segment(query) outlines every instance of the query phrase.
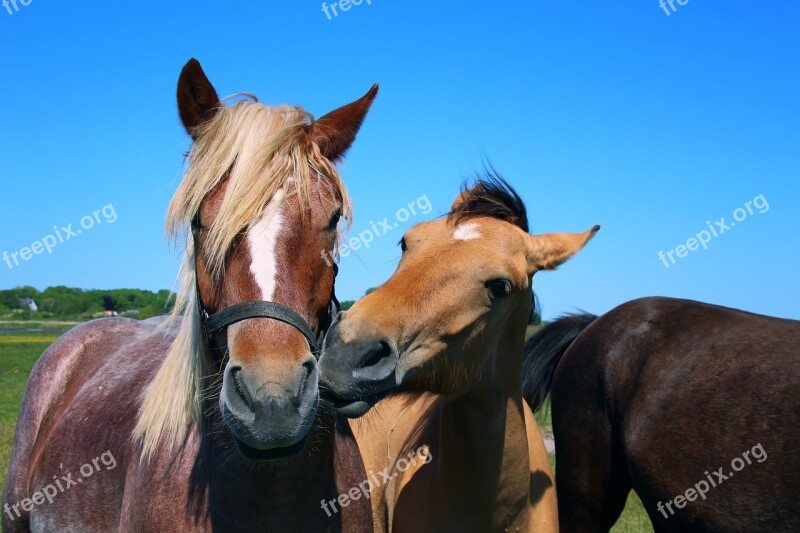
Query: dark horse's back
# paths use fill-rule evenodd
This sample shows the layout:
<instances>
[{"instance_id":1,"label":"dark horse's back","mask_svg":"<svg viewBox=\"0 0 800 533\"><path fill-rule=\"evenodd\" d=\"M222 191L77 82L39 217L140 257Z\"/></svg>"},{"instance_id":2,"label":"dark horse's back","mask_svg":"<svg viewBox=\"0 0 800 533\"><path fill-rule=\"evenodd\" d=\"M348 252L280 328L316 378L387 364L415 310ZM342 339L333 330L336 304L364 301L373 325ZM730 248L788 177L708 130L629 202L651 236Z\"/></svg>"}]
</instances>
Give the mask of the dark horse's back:
<instances>
[{"instance_id":1,"label":"dark horse's back","mask_svg":"<svg viewBox=\"0 0 800 533\"><path fill-rule=\"evenodd\" d=\"M552 410L557 456L557 481L561 524L564 531L605 531L615 522L624 507L629 488L635 488L658 531L800 531L800 409L800 322L769 317L692 301L663 298L644 298L627 303L598 318L587 315L571 316L544 329L526 345L526 398L536 405L552 380Z\"/></svg>"},{"instance_id":2,"label":"dark horse's back","mask_svg":"<svg viewBox=\"0 0 800 533\"><path fill-rule=\"evenodd\" d=\"M6 533L14 531L109 531L118 529L128 465L139 458L131 437L137 418L141 392L156 372L171 340L164 317L142 321L116 318L93 321L75 328L60 338L42 355L31 373L20 412L11 462L3 497L3 529Z\"/></svg>"}]
</instances>

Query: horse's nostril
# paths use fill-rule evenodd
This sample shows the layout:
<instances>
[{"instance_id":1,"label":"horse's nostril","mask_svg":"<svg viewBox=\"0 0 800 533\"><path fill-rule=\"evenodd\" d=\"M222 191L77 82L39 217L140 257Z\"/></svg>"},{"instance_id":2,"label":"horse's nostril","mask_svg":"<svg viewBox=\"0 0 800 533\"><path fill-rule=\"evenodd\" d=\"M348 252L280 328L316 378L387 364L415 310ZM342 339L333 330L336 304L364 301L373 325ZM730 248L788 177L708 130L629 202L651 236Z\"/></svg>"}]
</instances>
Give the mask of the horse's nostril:
<instances>
[{"instance_id":1,"label":"horse's nostril","mask_svg":"<svg viewBox=\"0 0 800 533\"><path fill-rule=\"evenodd\" d=\"M299 406L300 399L303 395L306 390L310 379L315 369L317 364L315 359L311 359L305 361L302 365L304 373L303 376L298 385L298 388L296 396L296 400Z\"/></svg>"},{"instance_id":2,"label":"horse's nostril","mask_svg":"<svg viewBox=\"0 0 800 533\"><path fill-rule=\"evenodd\" d=\"M387 356L391 355L392 351L392 349L388 341L386 340L381 340L380 343L381 347L383 351L383 356Z\"/></svg>"},{"instance_id":3,"label":"horse's nostril","mask_svg":"<svg viewBox=\"0 0 800 533\"><path fill-rule=\"evenodd\" d=\"M393 352L392 348L387 340L381 340L370 352L366 359L364 361L362 367L367 368L377 365L386 358L391 356Z\"/></svg>"},{"instance_id":4,"label":"horse's nostril","mask_svg":"<svg viewBox=\"0 0 800 533\"><path fill-rule=\"evenodd\" d=\"M246 393L244 385L241 382L239 374L241 372L241 368L236 368L231 371L231 375L233 379L234 383L234 387L237 393L240 397L247 405L251 410L253 407L248 394Z\"/></svg>"},{"instance_id":5,"label":"horse's nostril","mask_svg":"<svg viewBox=\"0 0 800 533\"><path fill-rule=\"evenodd\" d=\"M311 375L314 370L316 365L316 361L314 360L306 360L302 365L305 372L305 379L307 380Z\"/></svg>"}]
</instances>

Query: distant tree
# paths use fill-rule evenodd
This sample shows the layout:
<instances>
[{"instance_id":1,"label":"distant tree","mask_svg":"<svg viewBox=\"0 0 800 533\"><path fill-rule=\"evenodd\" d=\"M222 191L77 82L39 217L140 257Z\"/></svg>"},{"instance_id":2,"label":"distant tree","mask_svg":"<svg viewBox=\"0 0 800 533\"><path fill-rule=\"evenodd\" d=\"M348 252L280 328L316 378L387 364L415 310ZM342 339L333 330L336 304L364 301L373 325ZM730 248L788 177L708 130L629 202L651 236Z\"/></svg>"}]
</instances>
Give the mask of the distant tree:
<instances>
[{"instance_id":1,"label":"distant tree","mask_svg":"<svg viewBox=\"0 0 800 533\"><path fill-rule=\"evenodd\" d=\"M15 289L17 295L19 299L31 299L36 300L40 294L39 290L33 287L29 286L23 286Z\"/></svg>"},{"instance_id":2,"label":"distant tree","mask_svg":"<svg viewBox=\"0 0 800 533\"><path fill-rule=\"evenodd\" d=\"M345 311L350 309L355 303L355 301L350 300L340 301L340 307L342 311Z\"/></svg>"},{"instance_id":3,"label":"distant tree","mask_svg":"<svg viewBox=\"0 0 800 533\"><path fill-rule=\"evenodd\" d=\"M40 292L32 287L22 287L6 290L0 290L0 315L9 316L13 313L16 319L24 310L19 303L19 299L30 298L35 300L43 316L67 320L87 319L102 313L113 304L113 308L119 312L139 311L138 317L144 318L168 313L172 306L170 291L163 290L156 293L150 291L135 289L87 290L62 286L52 286Z\"/></svg>"},{"instance_id":4,"label":"distant tree","mask_svg":"<svg viewBox=\"0 0 800 533\"><path fill-rule=\"evenodd\" d=\"M141 308L137 316L138 318L143 320L145 319L163 315L164 311L163 307L155 305L149 305Z\"/></svg>"},{"instance_id":5,"label":"distant tree","mask_svg":"<svg viewBox=\"0 0 800 533\"><path fill-rule=\"evenodd\" d=\"M0 306L10 310L16 309L20 309L19 298L14 290L4 290L0 292Z\"/></svg>"},{"instance_id":6,"label":"distant tree","mask_svg":"<svg viewBox=\"0 0 800 533\"><path fill-rule=\"evenodd\" d=\"M23 286L12 289L0 291L0 304L6 308L11 310L16 309L22 309L23 307L19 302L19 300L28 298L38 302L41 293L36 288L28 286Z\"/></svg>"},{"instance_id":7,"label":"distant tree","mask_svg":"<svg viewBox=\"0 0 800 533\"><path fill-rule=\"evenodd\" d=\"M174 307L175 301L175 294L170 291L166 290L160 290L157 294L157 301L159 305L163 308L163 313L168 314L172 312Z\"/></svg>"},{"instance_id":8,"label":"distant tree","mask_svg":"<svg viewBox=\"0 0 800 533\"><path fill-rule=\"evenodd\" d=\"M109 311L117 311L117 305L113 298L108 295L104 295L102 298L104 310L108 312Z\"/></svg>"},{"instance_id":9,"label":"distant tree","mask_svg":"<svg viewBox=\"0 0 800 533\"><path fill-rule=\"evenodd\" d=\"M376 290L376 288L368 288L365 293L365 296L368 295Z\"/></svg>"}]
</instances>

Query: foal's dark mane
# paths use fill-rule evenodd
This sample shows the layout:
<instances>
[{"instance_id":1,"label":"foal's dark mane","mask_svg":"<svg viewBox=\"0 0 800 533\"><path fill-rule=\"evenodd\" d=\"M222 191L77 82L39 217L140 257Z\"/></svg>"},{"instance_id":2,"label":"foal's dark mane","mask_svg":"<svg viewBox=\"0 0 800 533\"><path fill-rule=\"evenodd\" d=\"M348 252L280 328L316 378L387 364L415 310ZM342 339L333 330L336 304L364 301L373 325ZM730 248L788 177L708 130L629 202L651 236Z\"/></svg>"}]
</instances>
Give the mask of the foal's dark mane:
<instances>
[{"instance_id":1,"label":"foal's dark mane","mask_svg":"<svg viewBox=\"0 0 800 533\"><path fill-rule=\"evenodd\" d=\"M448 215L448 219L455 225L473 218L484 217L492 217L510 223L519 227L527 233L529 229L527 211L524 203L518 194L492 166L477 174L475 182L470 186L466 183L462 185L461 202L454 206Z\"/></svg>"},{"instance_id":2,"label":"foal's dark mane","mask_svg":"<svg viewBox=\"0 0 800 533\"><path fill-rule=\"evenodd\" d=\"M529 226L526 206L517 192L494 167L490 166L481 172L476 173L475 182L470 186L466 182L462 185L460 203L452 208L447 217L452 224L457 225L473 218L484 217L492 217L512 224L520 228L528 234ZM538 324L541 320L541 306L536 294L532 289L532 304L530 324Z\"/></svg>"}]
</instances>

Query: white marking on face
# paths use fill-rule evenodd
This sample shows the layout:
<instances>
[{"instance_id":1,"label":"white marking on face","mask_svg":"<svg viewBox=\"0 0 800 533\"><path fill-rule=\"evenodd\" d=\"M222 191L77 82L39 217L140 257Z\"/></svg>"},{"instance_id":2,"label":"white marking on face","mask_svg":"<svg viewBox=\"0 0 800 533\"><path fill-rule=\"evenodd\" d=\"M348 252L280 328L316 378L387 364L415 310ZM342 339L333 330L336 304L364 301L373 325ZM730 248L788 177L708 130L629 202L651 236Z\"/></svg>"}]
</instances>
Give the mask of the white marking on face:
<instances>
[{"instance_id":1,"label":"white marking on face","mask_svg":"<svg viewBox=\"0 0 800 533\"><path fill-rule=\"evenodd\" d=\"M283 191L279 190L270 201L260 221L253 226L248 233L248 241L251 258L250 270L261 292L261 300L270 301L274 296L277 279L277 264L276 251L278 236L283 224L282 203Z\"/></svg>"},{"instance_id":2,"label":"white marking on face","mask_svg":"<svg viewBox=\"0 0 800 533\"><path fill-rule=\"evenodd\" d=\"M458 226L455 230L453 234L453 238L457 240L470 240L480 238L481 236L480 232L478 231L479 227L477 223L473 222L465 223Z\"/></svg>"}]
</instances>

